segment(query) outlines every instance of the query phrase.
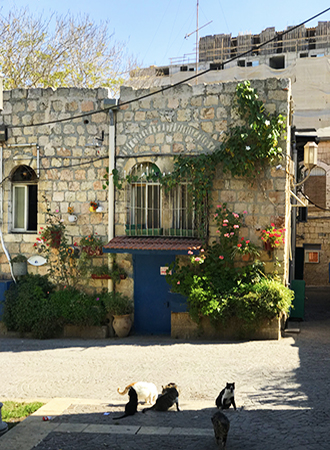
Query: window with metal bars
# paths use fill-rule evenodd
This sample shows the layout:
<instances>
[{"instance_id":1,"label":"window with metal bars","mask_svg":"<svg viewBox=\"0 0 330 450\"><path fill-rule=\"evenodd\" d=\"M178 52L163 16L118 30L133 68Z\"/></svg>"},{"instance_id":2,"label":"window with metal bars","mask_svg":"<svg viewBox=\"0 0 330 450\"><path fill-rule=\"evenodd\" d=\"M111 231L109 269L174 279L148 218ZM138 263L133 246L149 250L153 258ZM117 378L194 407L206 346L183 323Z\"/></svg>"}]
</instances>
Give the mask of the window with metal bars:
<instances>
[{"instance_id":1,"label":"window with metal bars","mask_svg":"<svg viewBox=\"0 0 330 450\"><path fill-rule=\"evenodd\" d=\"M194 227L194 211L193 207L192 196L188 188L188 183L182 183L174 188L169 192L162 188L158 180L154 180L152 175L160 172L159 168L154 164L145 162L134 166L131 171L130 176L132 181L128 185L126 190L127 198L126 234L132 236L137 235L160 236L158 235L177 236L195 236Z\"/></svg>"}]
</instances>

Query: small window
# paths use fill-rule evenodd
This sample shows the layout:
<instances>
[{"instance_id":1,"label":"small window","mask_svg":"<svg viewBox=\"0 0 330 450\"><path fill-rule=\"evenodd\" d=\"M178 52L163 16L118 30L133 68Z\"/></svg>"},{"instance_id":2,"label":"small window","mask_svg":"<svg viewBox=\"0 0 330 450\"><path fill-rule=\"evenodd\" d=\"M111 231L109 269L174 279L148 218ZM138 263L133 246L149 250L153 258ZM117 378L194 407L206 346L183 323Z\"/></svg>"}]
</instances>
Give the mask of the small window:
<instances>
[{"instance_id":1,"label":"small window","mask_svg":"<svg viewBox=\"0 0 330 450\"><path fill-rule=\"evenodd\" d=\"M245 60L238 60L237 62L237 66L241 67L245 67Z\"/></svg>"},{"instance_id":2,"label":"small window","mask_svg":"<svg viewBox=\"0 0 330 450\"><path fill-rule=\"evenodd\" d=\"M15 169L10 178L12 185L12 198L13 202L12 219L12 231L19 232L37 232L37 185L38 177L32 168L28 166L22 165Z\"/></svg>"},{"instance_id":3,"label":"small window","mask_svg":"<svg viewBox=\"0 0 330 450\"><path fill-rule=\"evenodd\" d=\"M272 68L277 70L286 68L285 67L285 57L284 55L282 56L275 56L270 58L269 61L269 66Z\"/></svg>"},{"instance_id":4,"label":"small window","mask_svg":"<svg viewBox=\"0 0 330 450\"><path fill-rule=\"evenodd\" d=\"M305 250L305 263L319 263L319 250Z\"/></svg>"}]
</instances>

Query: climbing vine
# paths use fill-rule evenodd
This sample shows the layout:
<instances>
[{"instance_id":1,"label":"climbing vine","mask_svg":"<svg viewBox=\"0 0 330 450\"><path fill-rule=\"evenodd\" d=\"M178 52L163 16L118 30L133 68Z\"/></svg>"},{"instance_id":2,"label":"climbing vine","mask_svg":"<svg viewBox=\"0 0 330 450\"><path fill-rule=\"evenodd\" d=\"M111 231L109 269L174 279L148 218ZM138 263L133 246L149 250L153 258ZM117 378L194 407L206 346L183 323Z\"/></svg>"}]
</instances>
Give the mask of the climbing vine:
<instances>
[{"instance_id":1,"label":"climbing vine","mask_svg":"<svg viewBox=\"0 0 330 450\"><path fill-rule=\"evenodd\" d=\"M174 155L174 170L169 174L164 174L159 171L151 171L148 175L144 174L144 180L158 182L168 191L183 182L188 182L188 189L191 194L197 222L197 229L199 237L204 238L208 237L209 215L211 206L210 199L217 164L222 163L223 172L229 172L234 176L253 177L268 165L274 163L275 160L282 158L282 150L278 143L281 135L285 128L284 118L281 114L272 116L265 112L264 104L259 98L256 90L252 88L249 81L245 81L237 85L236 94L237 111L242 123L232 127L226 132L225 137L217 150L212 153L203 153L196 155ZM119 189L123 188L123 182L132 183L139 181L139 177L128 175L124 179L119 176L118 169L114 169L112 173L114 185ZM107 188L109 177L107 172L104 176L105 182L103 188Z\"/></svg>"}]
</instances>

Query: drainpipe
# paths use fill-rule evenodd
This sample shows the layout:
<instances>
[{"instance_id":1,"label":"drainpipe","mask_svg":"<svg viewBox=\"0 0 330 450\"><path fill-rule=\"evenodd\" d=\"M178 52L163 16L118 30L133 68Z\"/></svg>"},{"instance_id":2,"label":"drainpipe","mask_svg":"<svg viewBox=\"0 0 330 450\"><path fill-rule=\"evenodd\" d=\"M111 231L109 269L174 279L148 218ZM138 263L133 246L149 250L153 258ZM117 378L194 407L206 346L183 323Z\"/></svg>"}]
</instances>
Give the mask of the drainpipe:
<instances>
[{"instance_id":1,"label":"drainpipe","mask_svg":"<svg viewBox=\"0 0 330 450\"><path fill-rule=\"evenodd\" d=\"M115 126L114 107L117 103L117 99L105 99L104 104L105 106L109 105L112 109L109 109L109 173L108 182L109 180L108 193L108 242L114 237L114 207L115 203L113 177L111 175L112 171L115 167ZM109 279L108 284L108 291L111 292L113 291L113 281ZM110 258L109 265L111 270L113 263L112 258Z\"/></svg>"},{"instance_id":2,"label":"drainpipe","mask_svg":"<svg viewBox=\"0 0 330 450\"><path fill-rule=\"evenodd\" d=\"M295 277L295 268L296 246L296 207L291 206L291 257L291 261L289 279L290 284ZM297 180L297 172L298 174L297 166L298 160L296 144L296 136L295 134L296 128L292 126L292 153L295 173L294 180ZM296 205L297 201L294 196L290 201L292 205ZM296 186L292 189L296 196L297 190Z\"/></svg>"}]
</instances>

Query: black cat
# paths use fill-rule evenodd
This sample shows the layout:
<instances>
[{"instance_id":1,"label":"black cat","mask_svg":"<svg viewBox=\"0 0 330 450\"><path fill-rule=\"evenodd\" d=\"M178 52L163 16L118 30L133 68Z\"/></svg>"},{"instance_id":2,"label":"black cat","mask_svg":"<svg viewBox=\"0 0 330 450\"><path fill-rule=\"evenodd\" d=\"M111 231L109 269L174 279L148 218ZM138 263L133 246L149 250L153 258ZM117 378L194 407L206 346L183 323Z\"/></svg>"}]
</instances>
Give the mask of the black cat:
<instances>
[{"instance_id":1,"label":"black cat","mask_svg":"<svg viewBox=\"0 0 330 450\"><path fill-rule=\"evenodd\" d=\"M217 398L215 403L216 403L217 408L222 409L227 409L232 405L236 411L236 406L234 396L235 387L235 383L227 383L225 388L222 390Z\"/></svg>"},{"instance_id":2,"label":"black cat","mask_svg":"<svg viewBox=\"0 0 330 450\"><path fill-rule=\"evenodd\" d=\"M128 416L134 415L137 411L138 401L138 397L136 392L134 388L132 387L128 390L129 401L125 406L125 414L121 416L113 418L113 420L117 420Z\"/></svg>"},{"instance_id":3,"label":"black cat","mask_svg":"<svg viewBox=\"0 0 330 450\"><path fill-rule=\"evenodd\" d=\"M162 394L157 398L156 402L152 407L143 409L142 411L144 414L147 410L166 411L175 404L176 406L177 411L180 411L178 399L179 395L178 389L175 383L169 383L169 384L162 388Z\"/></svg>"}]
</instances>

